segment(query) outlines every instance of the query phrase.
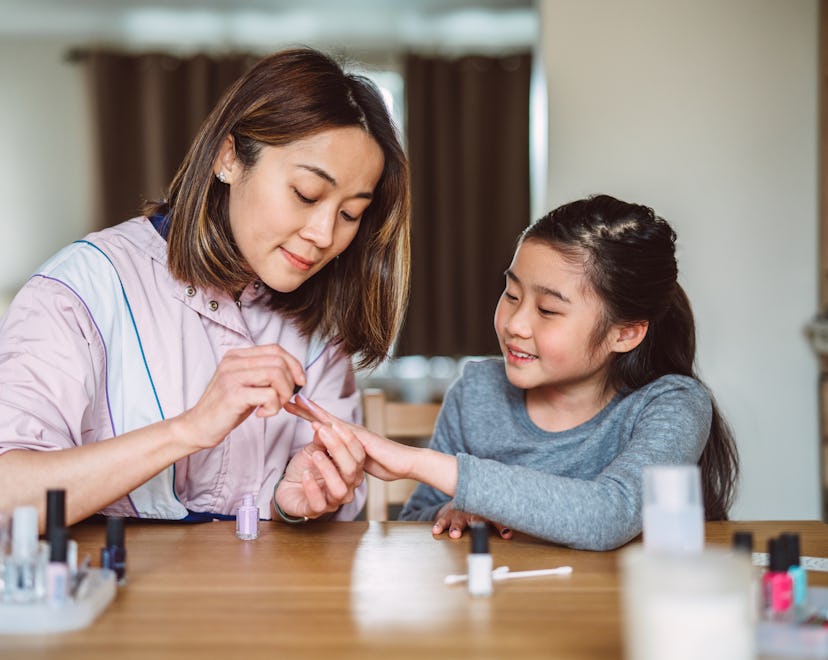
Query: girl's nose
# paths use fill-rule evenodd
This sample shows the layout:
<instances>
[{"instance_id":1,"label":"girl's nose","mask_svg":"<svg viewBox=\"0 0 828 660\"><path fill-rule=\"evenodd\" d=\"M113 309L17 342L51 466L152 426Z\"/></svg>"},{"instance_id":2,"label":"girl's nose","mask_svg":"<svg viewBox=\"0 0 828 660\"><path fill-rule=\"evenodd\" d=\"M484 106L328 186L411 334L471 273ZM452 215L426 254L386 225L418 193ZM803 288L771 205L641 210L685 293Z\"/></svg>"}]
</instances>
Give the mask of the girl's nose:
<instances>
[{"instance_id":1,"label":"girl's nose","mask_svg":"<svg viewBox=\"0 0 828 660\"><path fill-rule=\"evenodd\" d=\"M505 326L506 331L511 335L521 337L526 337L530 336L531 332L528 321L528 316L522 305L514 309L513 313L507 318Z\"/></svg>"},{"instance_id":2,"label":"girl's nose","mask_svg":"<svg viewBox=\"0 0 828 660\"><path fill-rule=\"evenodd\" d=\"M330 247L333 242L333 236L335 224L335 214L323 208L319 208L299 231L299 235L306 240L310 241L318 248L323 249Z\"/></svg>"}]
</instances>

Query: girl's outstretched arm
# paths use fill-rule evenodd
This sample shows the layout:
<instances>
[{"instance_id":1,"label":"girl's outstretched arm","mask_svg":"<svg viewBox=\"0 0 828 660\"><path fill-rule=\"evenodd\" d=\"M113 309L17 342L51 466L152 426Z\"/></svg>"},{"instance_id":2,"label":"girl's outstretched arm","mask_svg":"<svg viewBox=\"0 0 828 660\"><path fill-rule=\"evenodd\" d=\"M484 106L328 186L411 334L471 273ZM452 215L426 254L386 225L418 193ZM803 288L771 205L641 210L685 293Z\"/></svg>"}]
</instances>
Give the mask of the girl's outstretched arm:
<instances>
[{"instance_id":1,"label":"girl's outstretched arm","mask_svg":"<svg viewBox=\"0 0 828 660\"><path fill-rule=\"evenodd\" d=\"M329 428L347 443L351 437L356 438L362 445L366 454L365 470L376 477L388 481L404 478L413 479L429 485L453 497L457 484L457 462L455 457L426 448L410 447L376 434L361 426L349 423L337 418L300 394L295 400L284 405L285 410L311 422L317 430L317 436L323 427ZM313 441L323 447L324 443L319 437Z\"/></svg>"}]
</instances>

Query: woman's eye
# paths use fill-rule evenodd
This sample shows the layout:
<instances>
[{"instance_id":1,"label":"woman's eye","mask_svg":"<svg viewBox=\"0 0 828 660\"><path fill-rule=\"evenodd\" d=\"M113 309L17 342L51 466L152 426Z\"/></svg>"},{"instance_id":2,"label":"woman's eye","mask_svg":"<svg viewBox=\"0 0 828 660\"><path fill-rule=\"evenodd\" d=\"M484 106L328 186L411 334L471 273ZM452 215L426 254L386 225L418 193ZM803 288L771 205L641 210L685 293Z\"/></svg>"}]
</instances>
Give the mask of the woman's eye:
<instances>
[{"instance_id":1,"label":"woman's eye","mask_svg":"<svg viewBox=\"0 0 828 660\"><path fill-rule=\"evenodd\" d=\"M346 221L353 222L361 220L361 216L353 216L344 211L341 211L341 215Z\"/></svg>"},{"instance_id":2,"label":"woman's eye","mask_svg":"<svg viewBox=\"0 0 828 660\"><path fill-rule=\"evenodd\" d=\"M313 204L318 200L311 198L307 197L301 193L298 189L294 188L294 192L300 201L305 204Z\"/></svg>"}]
</instances>

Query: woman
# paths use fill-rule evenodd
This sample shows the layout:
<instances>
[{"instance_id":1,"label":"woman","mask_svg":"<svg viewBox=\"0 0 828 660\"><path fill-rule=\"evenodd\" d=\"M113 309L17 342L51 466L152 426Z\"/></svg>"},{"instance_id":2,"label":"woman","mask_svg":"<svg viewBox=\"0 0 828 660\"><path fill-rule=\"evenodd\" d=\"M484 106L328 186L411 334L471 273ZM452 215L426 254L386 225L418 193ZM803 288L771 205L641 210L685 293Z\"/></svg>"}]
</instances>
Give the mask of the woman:
<instances>
[{"instance_id":1,"label":"woman","mask_svg":"<svg viewBox=\"0 0 828 660\"><path fill-rule=\"evenodd\" d=\"M98 232L56 254L22 288L0 324L0 511L22 504L42 505L47 487L67 490L67 524L94 513L175 519L234 514L245 493L253 493L262 516L299 522L324 515L350 519L361 509L364 453L358 442L333 442L323 451L312 448L310 430L281 409L298 386L346 419L358 420L359 402L350 362L355 355L363 367L384 359L401 320L406 301L409 263L409 203L407 162L379 92L366 78L345 73L332 59L308 48L279 52L262 60L230 88L202 126L170 187L166 201L148 205L146 215Z\"/></svg>"}]
</instances>

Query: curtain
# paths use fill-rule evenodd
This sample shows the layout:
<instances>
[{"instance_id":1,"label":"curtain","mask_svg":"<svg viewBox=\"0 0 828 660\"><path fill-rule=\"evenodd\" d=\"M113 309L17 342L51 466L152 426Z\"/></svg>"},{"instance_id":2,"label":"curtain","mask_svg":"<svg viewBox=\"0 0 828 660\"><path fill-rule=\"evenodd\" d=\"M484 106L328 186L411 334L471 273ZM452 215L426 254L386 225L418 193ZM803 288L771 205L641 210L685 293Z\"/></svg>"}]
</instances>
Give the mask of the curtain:
<instances>
[{"instance_id":1,"label":"curtain","mask_svg":"<svg viewBox=\"0 0 828 660\"><path fill-rule=\"evenodd\" d=\"M412 279L411 302L396 348L396 355L479 355L500 353L493 329L493 313L504 284L503 273L510 263L517 235L530 222L529 148L529 98L531 55L527 53L503 57L469 56L455 60L409 55L405 66L407 142L412 174Z\"/></svg>"},{"instance_id":2,"label":"curtain","mask_svg":"<svg viewBox=\"0 0 828 660\"><path fill-rule=\"evenodd\" d=\"M199 55L184 58L163 54L128 54L104 51L88 51L80 54L88 69L97 138L96 146L100 194L95 221L96 229L112 225L139 214L145 200L160 200L204 119L227 88L257 60L249 54L218 57Z\"/></svg>"}]
</instances>

